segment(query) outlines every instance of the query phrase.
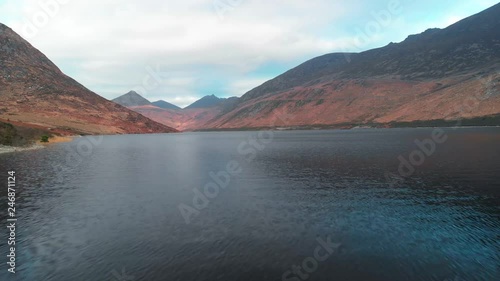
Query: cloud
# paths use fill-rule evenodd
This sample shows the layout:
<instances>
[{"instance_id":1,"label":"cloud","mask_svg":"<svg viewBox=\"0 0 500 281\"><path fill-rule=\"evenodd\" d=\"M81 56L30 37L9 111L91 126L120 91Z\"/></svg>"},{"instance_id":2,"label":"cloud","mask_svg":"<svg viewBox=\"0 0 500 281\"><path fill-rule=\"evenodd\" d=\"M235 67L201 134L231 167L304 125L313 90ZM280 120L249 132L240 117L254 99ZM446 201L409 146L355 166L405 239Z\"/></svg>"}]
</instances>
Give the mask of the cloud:
<instances>
[{"instance_id":1,"label":"cloud","mask_svg":"<svg viewBox=\"0 0 500 281\"><path fill-rule=\"evenodd\" d=\"M386 44L394 39L404 38L418 27L438 21L453 21L465 13L470 13L470 6L461 5L462 10L443 15L450 5L434 4L436 19L427 17L415 24L414 19L429 13L427 0L418 6L407 4L408 0L400 0L406 10L392 25L371 36L369 41L358 45L356 27L362 28L373 19L371 12L386 9L390 0L361 1L303 0L186 0L182 1L164 0L96 0L78 1L74 0L0 1L0 19L31 42L57 64L63 71L94 91L108 98L113 98L135 88L146 89L144 95L149 99L159 97L168 101L186 103L207 94L222 96L240 95L279 73L263 77L254 73L266 72L264 68L282 64L295 65L316 56L335 51L359 51ZM161 79L154 75L154 71L161 73ZM491 1L482 0L487 6Z\"/></svg>"},{"instance_id":2,"label":"cloud","mask_svg":"<svg viewBox=\"0 0 500 281\"><path fill-rule=\"evenodd\" d=\"M175 104L182 108L183 108L193 103L199 99L199 97L195 96L176 96L172 98L170 98L170 102Z\"/></svg>"}]
</instances>

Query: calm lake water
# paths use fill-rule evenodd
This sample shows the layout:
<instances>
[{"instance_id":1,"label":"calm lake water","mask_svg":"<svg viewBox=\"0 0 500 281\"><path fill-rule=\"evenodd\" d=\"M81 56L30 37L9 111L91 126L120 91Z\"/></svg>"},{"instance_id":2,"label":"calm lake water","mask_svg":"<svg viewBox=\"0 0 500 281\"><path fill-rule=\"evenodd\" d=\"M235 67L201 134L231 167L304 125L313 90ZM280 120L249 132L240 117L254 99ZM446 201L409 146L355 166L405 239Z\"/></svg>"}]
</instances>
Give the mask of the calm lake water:
<instances>
[{"instance_id":1,"label":"calm lake water","mask_svg":"<svg viewBox=\"0 0 500 281\"><path fill-rule=\"evenodd\" d=\"M192 133L161 135L137 135L79 138L69 144L57 144L42 150L0 155L0 207L2 230L0 239L0 280L107 280L119 281L192 280L346 280L383 281L398 280L447 281L500 280L500 128L443 129L447 141L428 145L423 153L414 140L431 139L434 129L390 129L376 130ZM7 217L6 170L16 170L17 192L17 240L15 276L7 272ZM413 157L402 170L405 177L399 177L400 156L406 159ZM327 240L336 245L323 247Z\"/></svg>"}]
</instances>

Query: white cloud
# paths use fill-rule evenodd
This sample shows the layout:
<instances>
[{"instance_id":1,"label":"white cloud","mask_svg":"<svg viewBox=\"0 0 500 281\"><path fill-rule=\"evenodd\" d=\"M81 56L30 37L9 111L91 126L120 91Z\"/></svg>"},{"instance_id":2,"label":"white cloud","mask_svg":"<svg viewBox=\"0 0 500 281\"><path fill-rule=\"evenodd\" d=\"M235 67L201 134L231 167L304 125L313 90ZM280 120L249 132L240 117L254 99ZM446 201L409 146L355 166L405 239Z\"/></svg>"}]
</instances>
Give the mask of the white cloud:
<instances>
[{"instance_id":1,"label":"white cloud","mask_svg":"<svg viewBox=\"0 0 500 281\"><path fill-rule=\"evenodd\" d=\"M176 96L174 97L165 98L162 100L165 100L178 106L182 108L183 108L193 103L199 99L199 97L195 96ZM161 99L163 98L158 98Z\"/></svg>"},{"instance_id":2,"label":"white cloud","mask_svg":"<svg viewBox=\"0 0 500 281\"><path fill-rule=\"evenodd\" d=\"M277 1L247 0L227 11L221 21L213 6L214 1L173 1L145 0L139 4L135 1L105 1L95 0L83 1L65 0L66 4L57 4L59 0L41 0L43 7L36 1L18 1L16 8L9 4L9 11L17 10L18 18L7 22L14 30L28 38L31 43L47 55L66 72L93 90L109 98L113 97L108 91L112 85L122 85L124 88L141 82L148 73L145 69L161 62L165 72L173 73L191 71L203 79L204 73L198 67L216 68L228 76L244 75L270 60L277 61L286 61L310 54L319 54L329 51L335 42L316 38L308 34L308 28L334 18L337 13L342 13L344 5L336 4L326 0L305 1ZM185 86L197 79L194 77L171 77L171 81L163 81L160 86ZM45 22L40 14L51 14ZM163 89L154 89L167 94Z\"/></svg>"},{"instance_id":3,"label":"white cloud","mask_svg":"<svg viewBox=\"0 0 500 281\"><path fill-rule=\"evenodd\" d=\"M315 56L334 51L358 51L408 33L406 27L419 26L418 24L397 20L401 26L392 26L373 36L373 40L361 46L356 45L356 34L338 33L334 26L364 26L371 18L355 18L364 7L365 1L299 0L186 0L182 1L164 0L89 0L85 1L67 0L21 0L1 2L0 7L0 19L22 35L29 37L29 41L43 52L67 73L86 86L107 98L113 98L136 87L141 87L151 74L151 70L161 66L161 72L167 76L159 81L149 81L156 87L149 87L145 95L185 103L213 91L220 96L239 95L263 82L260 76L251 76L252 72L269 63L299 63ZM222 18L214 7L214 3L225 3L229 5ZM370 3L370 8L384 9L390 0L380 0L379 4ZM444 19L449 22L456 20L460 13ZM210 84L224 84L212 89ZM492 1L482 0L486 6ZM324 32L329 25L333 29Z\"/></svg>"}]
</instances>

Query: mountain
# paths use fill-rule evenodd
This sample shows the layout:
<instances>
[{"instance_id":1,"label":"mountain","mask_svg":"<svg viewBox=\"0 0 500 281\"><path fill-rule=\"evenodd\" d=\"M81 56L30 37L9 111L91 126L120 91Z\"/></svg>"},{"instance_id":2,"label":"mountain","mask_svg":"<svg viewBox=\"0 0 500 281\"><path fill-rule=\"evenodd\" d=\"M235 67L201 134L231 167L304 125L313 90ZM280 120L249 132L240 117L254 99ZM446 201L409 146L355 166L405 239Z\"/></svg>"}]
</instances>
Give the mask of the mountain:
<instances>
[{"instance_id":1,"label":"mountain","mask_svg":"<svg viewBox=\"0 0 500 281\"><path fill-rule=\"evenodd\" d=\"M182 131L198 130L207 128L210 121L234 108L235 104L238 102L239 98L235 97L227 98L219 98L213 95L204 97L191 105L183 109L175 108L162 108L153 103L152 105L130 106L129 108L148 117L158 122Z\"/></svg>"},{"instance_id":2,"label":"mountain","mask_svg":"<svg viewBox=\"0 0 500 281\"><path fill-rule=\"evenodd\" d=\"M500 3L488 9L443 29L430 29L420 34L410 36L401 43L391 43L384 47L360 53L333 53L314 58L255 88L243 95L232 110L212 120L207 126L220 129L231 128L248 128L290 126L344 126L351 127L356 125L371 124L391 125L396 123L442 121L463 119L499 117L500 111L499 79L500 64Z\"/></svg>"},{"instance_id":3,"label":"mountain","mask_svg":"<svg viewBox=\"0 0 500 281\"><path fill-rule=\"evenodd\" d=\"M174 132L175 130L164 125L160 124L122 106L107 100L92 92L65 74L43 54L5 25L0 24L0 122L12 123L19 127L34 127L66 134L105 134L138 133L155 133Z\"/></svg>"},{"instance_id":4,"label":"mountain","mask_svg":"<svg viewBox=\"0 0 500 281\"><path fill-rule=\"evenodd\" d=\"M185 108L185 109L204 108L209 108L214 107L220 104L226 100L225 98L219 98L214 95L207 95L196 101L190 105L186 107Z\"/></svg>"},{"instance_id":5,"label":"mountain","mask_svg":"<svg viewBox=\"0 0 500 281\"><path fill-rule=\"evenodd\" d=\"M153 105L163 109L167 109L180 110L181 108L175 105L165 101L161 100L153 102L152 103Z\"/></svg>"},{"instance_id":6,"label":"mountain","mask_svg":"<svg viewBox=\"0 0 500 281\"><path fill-rule=\"evenodd\" d=\"M131 91L123 95L112 100L114 102L126 107L132 106L136 106L151 105L151 102L150 102L146 99L134 91Z\"/></svg>"}]
</instances>

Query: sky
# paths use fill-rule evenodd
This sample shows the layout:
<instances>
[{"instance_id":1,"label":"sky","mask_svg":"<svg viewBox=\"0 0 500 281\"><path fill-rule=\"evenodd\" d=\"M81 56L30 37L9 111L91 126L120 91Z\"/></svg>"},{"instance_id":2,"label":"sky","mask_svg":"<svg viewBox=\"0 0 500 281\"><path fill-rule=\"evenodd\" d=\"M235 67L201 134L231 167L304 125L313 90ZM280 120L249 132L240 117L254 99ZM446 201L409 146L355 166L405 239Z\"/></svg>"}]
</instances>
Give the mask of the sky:
<instances>
[{"instance_id":1,"label":"sky","mask_svg":"<svg viewBox=\"0 0 500 281\"><path fill-rule=\"evenodd\" d=\"M314 57L333 52L359 52L404 40L408 35L420 33L429 28L443 28L494 5L498 1L480 0L449 1L421 0L253 0L137 0L0 0L0 22L10 27L47 56L65 73L103 97L113 99L131 90L136 91L151 101L164 100L183 107L206 95L215 95L221 97L239 96L268 80Z\"/></svg>"}]
</instances>

